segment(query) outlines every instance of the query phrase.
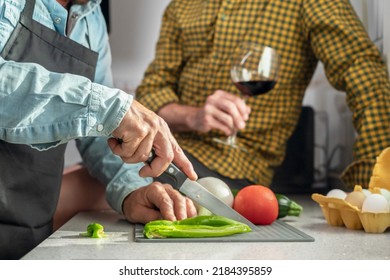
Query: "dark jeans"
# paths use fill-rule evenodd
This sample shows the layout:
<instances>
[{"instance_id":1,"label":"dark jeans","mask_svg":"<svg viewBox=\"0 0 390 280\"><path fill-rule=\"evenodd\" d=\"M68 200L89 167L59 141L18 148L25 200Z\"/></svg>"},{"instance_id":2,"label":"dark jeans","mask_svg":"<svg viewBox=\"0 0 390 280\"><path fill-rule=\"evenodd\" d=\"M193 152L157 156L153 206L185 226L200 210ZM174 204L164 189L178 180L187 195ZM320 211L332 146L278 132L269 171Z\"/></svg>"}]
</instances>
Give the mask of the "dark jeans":
<instances>
[{"instance_id":1,"label":"dark jeans","mask_svg":"<svg viewBox=\"0 0 390 280\"><path fill-rule=\"evenodd\" d=\"M233 179L225 177L214 171L207 168L194 157L192 155L185 151L185 153L188 158L191 162L192 163L196 173L197 173L199 178L208 177L214 177L219 179L225 182L230 188L235 189L240 189L246 186L254 184L253 182L247 179ZM162 174L160 177L156 178L156 182L157 181L170 184L175 187L175 181L170 178L171 177L164 175L166 174Z\"/></svg>"}]
</instances>

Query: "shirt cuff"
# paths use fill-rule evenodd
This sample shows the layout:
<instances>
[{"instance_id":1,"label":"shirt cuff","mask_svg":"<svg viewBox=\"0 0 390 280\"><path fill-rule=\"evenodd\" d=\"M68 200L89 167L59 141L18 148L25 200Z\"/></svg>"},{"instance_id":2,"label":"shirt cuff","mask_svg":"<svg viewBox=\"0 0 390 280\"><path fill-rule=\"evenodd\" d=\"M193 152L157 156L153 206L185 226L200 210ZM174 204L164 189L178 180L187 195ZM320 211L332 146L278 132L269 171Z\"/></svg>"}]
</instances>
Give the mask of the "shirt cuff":
<instances>
[{"instance_id":1,"label":"shirt cuff","mask_svg":"<svg viewBox=\"0 0 390 280\"><path fill-rule=\"evenodd\" d=\"M123 214L122 206L125 198L133 191L141 187L151 184L153 180L152 178L143 178L138 175L139 170L143 167L143 164L123 164L121 168L107 186L106 191L106 198L111 207L116 211L121 214Z\"/></svg>"},{"instance_id":2,"label":"shirt cuff","mask_svg":"<svg viewBox=\"0 0 390 280\"><path fill-rule=\"evenodd\" d=\"M87 124L87 136L110 136L113 131L117 128L130 107L134 98L133 96L119 89L111 88L98 84L92 84L91 98L90 100Z\"/></svg>"}]
</instances>

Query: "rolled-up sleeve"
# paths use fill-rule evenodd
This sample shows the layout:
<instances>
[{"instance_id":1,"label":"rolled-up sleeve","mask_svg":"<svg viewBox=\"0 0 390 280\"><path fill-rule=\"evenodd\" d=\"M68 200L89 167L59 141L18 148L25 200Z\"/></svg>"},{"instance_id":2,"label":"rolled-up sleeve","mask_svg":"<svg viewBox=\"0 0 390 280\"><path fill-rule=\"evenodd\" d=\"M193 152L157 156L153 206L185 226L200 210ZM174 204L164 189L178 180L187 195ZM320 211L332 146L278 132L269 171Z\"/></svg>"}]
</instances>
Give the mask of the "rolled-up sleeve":
<instances>
[{"instance_id":1,"label":"rolled-up sleeve","mask_svg":"<svg viewBox=\"0 0 390 280\"><path fill-rule=\"evenodd\" d=\"M367 187L377 157L381 151L390 145L390 87L387 69L379 51L369 38L367 34L349 2L345 0L337 1L322 1L308 0L304 2L302 15L305 22L306 32L316 56L324 63L327 76L331 84L336 88L346 92L348 105L353 113L353 123L358 135L353 148L354 160L341 176L348 187L352 188L357 184Z\"/></svg>"}]
</instances>

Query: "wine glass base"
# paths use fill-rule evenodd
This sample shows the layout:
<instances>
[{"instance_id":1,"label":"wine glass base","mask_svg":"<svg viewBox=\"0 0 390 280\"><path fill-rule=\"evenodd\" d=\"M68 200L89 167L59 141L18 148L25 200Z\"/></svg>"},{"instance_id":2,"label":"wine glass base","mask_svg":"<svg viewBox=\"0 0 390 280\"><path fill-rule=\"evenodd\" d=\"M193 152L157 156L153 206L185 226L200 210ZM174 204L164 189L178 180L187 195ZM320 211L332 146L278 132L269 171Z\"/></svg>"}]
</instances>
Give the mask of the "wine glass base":
<instances>
[{"instance_id":1,"label":"wine glass base","mask_svg":"<svg viewBox=\"0 0 390 280\"><path fill-rule=\"evenodd\" d=\"M225 139L213 138L213 141L217 142L217 143L232 147L232 148L236 148L241 150L245 152L248 152L248 150L243 147L240 146L235 143L234 139L231 138L233 137L229 137Z\"/></svg>"}]
</instances>

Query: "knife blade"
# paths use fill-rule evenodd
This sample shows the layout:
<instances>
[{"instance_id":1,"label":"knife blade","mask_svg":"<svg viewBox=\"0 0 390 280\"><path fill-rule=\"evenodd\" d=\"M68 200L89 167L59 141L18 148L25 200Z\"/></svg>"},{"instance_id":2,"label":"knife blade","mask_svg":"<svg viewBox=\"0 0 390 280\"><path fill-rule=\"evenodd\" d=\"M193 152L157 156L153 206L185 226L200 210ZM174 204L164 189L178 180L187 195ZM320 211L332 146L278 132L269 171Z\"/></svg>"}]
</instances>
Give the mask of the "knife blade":
<instances>
[{"instance_id":1,"label":"knife blade","mask_svg":"<svg viewBox=\"0 0 390 280\"><path fill-rule=\"evenodd\" d=\"M248 225L253 231L257 231L257 226L255 225L221 200L197 182L189 179L181 170L172 163L168 167L164 172L167 175L173 179L176 183L173 187L183 194L185 195L195 202L209 210L216 215L220 215L243 223ZM152 151L149 156L147 163L151 163L155 156L154 152Z\"/></svg>"}]
</instances>

